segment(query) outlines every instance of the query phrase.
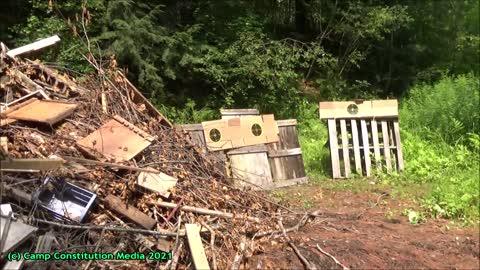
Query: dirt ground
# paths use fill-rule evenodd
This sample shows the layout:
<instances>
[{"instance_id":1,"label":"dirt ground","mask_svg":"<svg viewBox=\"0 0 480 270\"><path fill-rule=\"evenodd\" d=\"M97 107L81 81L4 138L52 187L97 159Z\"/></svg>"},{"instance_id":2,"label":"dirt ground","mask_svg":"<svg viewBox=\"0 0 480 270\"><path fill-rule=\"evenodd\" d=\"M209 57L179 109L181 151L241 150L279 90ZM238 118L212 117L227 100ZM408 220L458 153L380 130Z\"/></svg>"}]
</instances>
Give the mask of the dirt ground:
<instances>
[{"instance_id":1,"label":"dirt ground","mask_svg":"<svg viewBox=\"0 0 480 270\"><path fill-rule=\"evenodd\" d=\"M342 269L330 258L320 252L316 245L336 258L349 269L480 269L480 253L478 225L465 228L446 220L428 220L418 225L411 225L406 217L400 213L406 208L415 207L411 200L394 198L383 190L355 192L326 190L317 185L307 185L284 189L276 193L297 207L307 207L311 210L321 210L322 215L296 232L289 233L294 243L305 257L319 269ZM265 251L250 258L246 266L251 269L303 269L303 265L290 247L280 237L264 245Z\"/></svg>"}]
</instances>

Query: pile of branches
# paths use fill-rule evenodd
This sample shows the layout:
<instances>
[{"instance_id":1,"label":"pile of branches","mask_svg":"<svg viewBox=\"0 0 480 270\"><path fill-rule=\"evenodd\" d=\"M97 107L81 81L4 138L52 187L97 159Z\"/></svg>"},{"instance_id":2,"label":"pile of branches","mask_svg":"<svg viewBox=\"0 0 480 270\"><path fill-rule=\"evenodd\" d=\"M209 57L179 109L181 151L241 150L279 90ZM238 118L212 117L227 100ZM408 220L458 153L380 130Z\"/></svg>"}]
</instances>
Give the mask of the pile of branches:
<instances>
[{"instance_id":1,"label":"pile of branches","mask_svg":"<svg viewBox=\"0 0 480 270\"><path fill-rule=\"evenodd\" d=\"M79 105L74 113L54 126L22 121L17 121L0 127L0 137L8 137L8 156L12 158L47 158L52 156L91 161L81 163L87 170L76 170L68 164L58 169L40 173L26 173L2 172L2 188L6 190L15 189L30 194L42 187L46 176L61 177L74 184L94 192L97 196L97 203L83 223L69 222L59 222L36 207L35 202L29 205L14 199L4 192L1 196L2 203L10 203L14 211L24 222L40 229L36 236L48 231L54 232L53 250L73 252L143 252L161 250L161 243L166 243L174 256L166 262L152 260L124 261L56 261L44 262L52 269L88 269L96 267L100 269L158 269L172 269L189 267L193 264L189 248L186 242L184 224L193 223L201 226L201 234L209 264L214 269L237 268L246 262L245 258L261 251L261 240L255 240L279 231L278 217L289 212L288 208L270 201L262 191L238 190L225 175L224 164L207 154L201 152L182 131L173 127L170 122L145 102L132 94L136 89L113 64L102 66L93 59L89 59L96 72L77 81L67 73L36 61L8 57L3 51L0 61L0 98L18 99L39 87L52 99L72 102ZM75 142L96 130L114 115L118 115L142 130L154 136L152 144L129 161L106 160L97 153L84 151ZM139 171L147 168L163 172L179 180L168 198L139 188L136 184ZM113 212L103 200L108 195L115 195L157 221L156 227L151 230L140 229L138 225ZM23 269L35 269L39 267L39 262L27 262ZM168 203L185 207L167 207ZM32 249L36 242L34 238Z\"/></svg>"}]
</instances>

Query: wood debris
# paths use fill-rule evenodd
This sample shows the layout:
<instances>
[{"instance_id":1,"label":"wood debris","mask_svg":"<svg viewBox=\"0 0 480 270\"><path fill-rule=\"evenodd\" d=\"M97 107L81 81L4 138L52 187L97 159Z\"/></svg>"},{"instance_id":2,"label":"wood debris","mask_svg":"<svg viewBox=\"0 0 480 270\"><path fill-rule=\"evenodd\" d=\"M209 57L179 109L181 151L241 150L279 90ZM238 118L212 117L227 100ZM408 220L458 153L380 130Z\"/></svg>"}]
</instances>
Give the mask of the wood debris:
<instances>
[{"instance_id":1,"label":"wood debris","mask_svg":"<svg viewBox=\"0 0 480 270\"><path fill-rule=\"evenodd\" d=\"M194 264L198 268L230 269L237 253L243 253L240 249L242 239L249 239L249 252L242 260L248 260L249 254L262 250L252 238L269 237L275 229L277 216L293 212L286 207L273 202L261 191L246 191L237 189L225 174L225 160L195 147L184 133L173 126L126 78L120 71L91 63L96 72L78 82L71 74L45 66L41 62L6 55L3 51L0 55L0 103L2 107L0 128L2 167L20 161L23 170L0 170L2 203L10 203L18 221L12 221L12 228L22 228L22 241L33 235L35 239L21 246L13 245L4 250L26 251L30 250L67 250L71 253L80 252L144 252L170 249L172 256L168 261L148 260L70 260L56 261L49 269L156 269L165 267L185 269ZM38 206L38 191L49 188L43 179L47 176L59 178L96 194L97 206L87 213L82 223L72 220L58 220L48 215L44 208ZM19 108L32 115L29 106L33 102L56 104L75 104L74 109L43 121L55 126L29 121L33 118L21 117L9 118L11 112ZM44 241L37 241L39 236L49 231L53 233L44 249ZM270 116L257 116L256 121L276 125ZM278 132L274 131L261 140L275 141ZM50 190L60 201L63 190ZM11 267L21 268L23 262ZM24 262L24 268L30 267L29 262ZM41 113L52 113L43 108Z\"/></svg>"}]
</instances>

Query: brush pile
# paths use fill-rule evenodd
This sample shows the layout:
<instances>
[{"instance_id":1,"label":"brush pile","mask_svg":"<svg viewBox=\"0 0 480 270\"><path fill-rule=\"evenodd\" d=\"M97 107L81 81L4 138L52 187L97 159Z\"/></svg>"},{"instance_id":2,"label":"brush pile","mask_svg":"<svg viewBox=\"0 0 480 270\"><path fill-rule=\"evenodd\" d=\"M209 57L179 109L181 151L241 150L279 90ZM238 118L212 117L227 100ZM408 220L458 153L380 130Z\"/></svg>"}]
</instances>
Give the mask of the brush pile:
<instances>
[{"instance_id":1,"label":"brush pile","mask_svg":"<svg viewBox=\"0 0 480 270\"><path fill-rule=\"evenodd\" d=\"M129 254L140 259L128 260L120 258L95 260L61 260L53 259L42 261L24 260L22 269L169 269L202 267L202 256L207 259L207 266L213 269L248 267L246 258L261 251L261 239L254 239L259 235L264 236L278 228L275 216L285 214L286 208L268 200L265 194L258 191L236 189L226 176L221 162L197 149L183 132L174 128L172 124L150 104L114 65L114 61L102 66L92 58L88 58L96 73L77 80L66 71L18 56L10 57L3 48L0 58L0 99L2 110L0 117L0 134L2 138L1 204L11 204L16 221L38 228L32 236L10 252L38 251L68 253ZM103 143L90 137L108 126L109 121L118 122L145 140L144 148L134 144L116 150L133 157L118 158L97 146ZM73 216L57 186L65 187L67 182L96 197L84 217ZM139 184L141 174L151 177L162 175L175 183L163 192L156 192ZM45 191L49 192L64 202L65 213L54 215L44 207L50 202L38 194ZM74 109L58 114L58 119L41 119L44 112L57 110L56 104L66 104ZM5 167L25 159L33 164L31 168ZM128 145L122 134L104 139ZM50 102L47 110L34 111L39 102ZM60 161L60 166L44 167L42 161ZM195 242L192 230L199 229L198 235L201 240ZM2 212L2 220L11 219ZM51 239L46 248L45 239Z\"/></svg>"}]
</instances>

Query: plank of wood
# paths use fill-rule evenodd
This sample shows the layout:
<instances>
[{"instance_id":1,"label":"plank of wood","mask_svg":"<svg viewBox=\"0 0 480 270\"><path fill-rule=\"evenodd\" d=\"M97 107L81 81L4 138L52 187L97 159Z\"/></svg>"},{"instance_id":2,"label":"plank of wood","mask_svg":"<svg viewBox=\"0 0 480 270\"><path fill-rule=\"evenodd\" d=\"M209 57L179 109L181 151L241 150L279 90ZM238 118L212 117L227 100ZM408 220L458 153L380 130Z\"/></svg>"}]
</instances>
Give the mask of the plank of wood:
<instances>
[{"instance_id":1,"label":"plank of wood","mask_svg":"<svg viewBox=\"0 0 480 270\"><path fill-rule=\"evenodd\" d=\"M302 153L301 148L292 148L292 149L274 150L272 150L268 151L268 156L271 157L280 157L296 155L301 155Z\"/></svg>"},{"instance_id":2,"label":"plank of wood","mask_svg":"<svg viewBox=\"0 0 480 270\"><path fill-rule=\"evenodd\" d=\"M345 177L348 178L350 177L351 168L350 167L350 161L348 145L348 137L346 125L346 120L342 119L340 122L341 129L342 145L343 154L345 173Z\"/></svg>"},{"instance_id":3,"label":"plank of wood","mask_svg":"<svg viewBox=\"0 0 480 270\"><path fill-rule=\"evenodd\" d=\"M353 101L331 102L320 102L319 107L319 111L320 119L326 119L355 118L359 119L364 118L380 117L385 118L393 118L398 117L398 104L397 100L374 100L372 101L367 101L359 102ZM348 106L353 106L357 108L357 112L353 114L348 111Z\"/></svg>"},{"instance_id":4,"label":"plank of wood","mask_svg":"<svg viewBox=\"0 0 480 270\"><path fill-rule=\"evenodd\" d=\"M1 166L0 167L0 171L23 172L31 172L46 171L56 169L60 167L65 161L62 159L57 158L47 159L41 159L33 158L31 159L16 159L4 160L0 161Z\"/></svg>"},{"instance_id":5,"label":"plank of wood","mask_svg":"<svg viewBox=\"0 0 480 270\"><path fill-rule=\"evenodd\" d=\"M30 53L36 51L41 50L48 47L53 45L60 41L60 38L56 35L25 45L8 51L7 54L8 56L13 57L21 55L26 53Z\"/></svg>"},{"instance_id":6,"label":"plank of wood","mask_svg":"<svg viewBox=\"0 0 480 270\"><path fill-rule=\"evenodd\" d=\"M151 229L156 225L156 221L147 215L131 205L126 205L121 199L117 197L112 195L108 195L104 200L109 207L116 212L126 217L132 221L140 225L146 229Z\"/></svg>"},{"instance_id":7,"label":"plank of wood","mask_svg":"<svg viewBox=\"0 0 480 270\"><path fill-rule=\"evenodd\" d=\"M8 138L6 137L0 137L0 147L5 151L3 152L8 153Z\"/></svg>"},{"instance_id":8,"label":"plank of wood","mask_svg":"<svg viewBox=\"0 0 480 270\"><path fill-rule=\"evenodd\" d=\"M357 120L353 119L352 118L351 123L352 132L353 146L355 162L355 167L357 174L360 174L360 176L362 172L361 161L360 149L359 142L359 137L357 124Z\"/></svg>"},{"instance_id":9,"label":"plank of wood","mask_svg":"<svg viewBox=\"0 0 480 270\"><path fill-rule=\"evenodd\" d=\"M247 116L252 115L259 115L259 111L256 109L220 109L221 117L223 119L227 119L231 118Z\"/></svg>"},{"instance_id":10,"label":"plank of wood","mask_svg":"<svg viewBox=\"0 0 480 270\"><path fill-rule=\"evenodd\" d=\"M336 121L333 119L328 119L329 140L331 157L332 169L333 178L341 178L340 167L339 163L338 142L336 126Z\"/></svg>"},{"instance_id":11,"label":"plank of wood","mask_svg":"<svg viewBox=\"0 0 480 270\"><path fill-rule=\"evenodd\" d=\"M378 130L377 121L375 120L371 120L371 127L372 133L371 131L374 150L375 164L376 164L377 172L380 173L381 171L381 160L380 151L378 134Z\"/></svg>"},{"instance_id":12,"label":"plank of wood","mask_svg":"<svg viewBox=\"0 0 480 270\"><path fill-rule=\"evenodd\" d=\"M157 173L140 172L138 178L138 185L147 189L151 191L156 192L165 197L169 197L169 190L175 186L177 182L177 179L161 172Z\"/></svg>"},{"instance_id":13,"label":"plank of wood","mask_svg":"<svg viewBox=\"0 0 480 270\"><path fill-rule=\"evenodd\" d=\"M387 121L381 121L382 129L383 141L384 155L385 159L386 167L387 172L391 171L392 167L391 161L390 150L390 141L389 137L388 126Z\"/></svg>"},{"instance_id":14,"label":"plank of wood","mask_svg":"<svg viewBox=\"0 0 480 270\"><path fill-rule=\"evenodd\" d=\"M14 249L29 238L34 232L38 230L38 228L19 222L11 222L11 224L7 234L5 245L0 253L8 252ZM7 218L3 217L0 217L0 234L1 236L5 228L7 222Z\"/></svg>"},{"instance_id":15,"label":"plank of wood","mask_svg":"<svg viewBox=\"0 0 480 270\"><path fill-rule=\"evenodd\" d=\"M394 120L393 123L394 135L396 147L397 147L396 152L396 158L398 166L398 170L401 171L405 170L404 169L404 163L403 159L402 146L400 136L400 132L398 120Z\"/></svg>"},{"instance_id":16,"label":"plank of wood","mask_svg":"<svg viewBox=\"0 0 480 270\"><path fill-rule=\"evenodd\" d=\"M362 141L363 143L364 156L365 164L366 176L370 176L371 174L371 169L370 148L369 144L368 131L366 123L366 120L361 120Z\"/></svg>"},{"instance_id":17,"label":"plank of wood","mask_svg":"<svg viewBox=\"0 0 480 270\"><path fill-rule=\"evenodd\" d=\"M195 267L195 269L200 270L205 270L210 268L201 239L200 232L200 226L196 224L185 224L185 228L188 242L191 253Z\"/></svg>"}]
</instances>

